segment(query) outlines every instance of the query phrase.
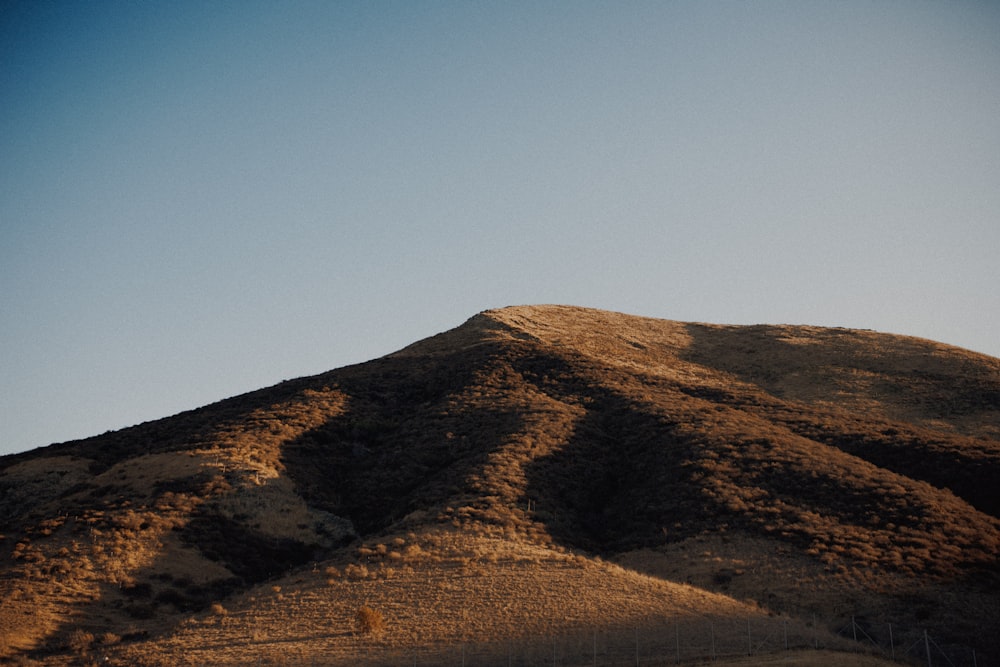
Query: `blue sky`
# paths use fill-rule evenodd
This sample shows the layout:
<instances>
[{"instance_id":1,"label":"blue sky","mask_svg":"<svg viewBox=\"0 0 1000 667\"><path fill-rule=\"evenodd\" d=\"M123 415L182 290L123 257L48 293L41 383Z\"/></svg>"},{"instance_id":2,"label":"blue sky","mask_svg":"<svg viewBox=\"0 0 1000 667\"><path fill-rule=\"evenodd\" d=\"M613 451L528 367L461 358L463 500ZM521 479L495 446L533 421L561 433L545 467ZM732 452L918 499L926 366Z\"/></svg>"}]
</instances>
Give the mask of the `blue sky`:
<instances>
[{"instance_id":1,"label":"blue sky","mask_svg":"<svg viewBox=\"0 0 1000 667\"><path fill-rule=\"evenodd\" d=\"M1000 357L1000 5L986 2L794 2L0 2L0 454L133 425L291 378L371 359L448 328L487 308L526 303L566 303L678 320L724 323L793 323L854 327L927 337Z\"/></svg>"}]
</instances>

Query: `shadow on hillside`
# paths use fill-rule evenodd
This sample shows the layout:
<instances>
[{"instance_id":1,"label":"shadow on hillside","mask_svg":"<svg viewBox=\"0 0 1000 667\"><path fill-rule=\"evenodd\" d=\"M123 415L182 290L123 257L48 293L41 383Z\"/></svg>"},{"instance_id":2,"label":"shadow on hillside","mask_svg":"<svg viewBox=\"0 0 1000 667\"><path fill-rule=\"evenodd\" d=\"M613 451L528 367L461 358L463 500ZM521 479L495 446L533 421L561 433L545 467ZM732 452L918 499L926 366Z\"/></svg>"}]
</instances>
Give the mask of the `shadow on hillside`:
<instances>
[{"instance_id":1,"label":"shadow on hillside","mask_svg":"<svg viewBox=\"0 0 1000 667\"><path fill-rule=\"evenodd\" d=\"M573 430L572 436L548 455L535 459L526 466L527 494L535 504L534 519L544 523L552 537L567 546L608 554L686 537L699 531L705 514L704 500L686 465L699 445L697 439L679 429L683 416L669 417L579 373L572 363L558 356L538 354L522 359L518 370L553 398L586 404L586 411Z\"/></svg>"},{"instance_id":2,"label":"shadow on hillside","mask_svg":"<svg viewBox=\"0 0 1000 667\"><path fill-rule=\"evenodd\" d=\"M886 336L883 347L864 337L862 333L836 329L814 331L815 344L799 344L783 339L782 328L762 325L731 330L688 324L692 343L683 356L686 360L728 373L786 402L759 405L764 416L801 436L838 449L887 470L949 490L987 514L1000 518L1000 497L994 491L1000 484L1000 454L993 445L961 432L976 432L974 417L981 414L994 421L1000 416L1000 381L975 362L955 354L934 354L939 348L932 342ZM860 399L865 405L881 405L879 411L830 408L812 401L821 399L837 403L843 399ZM926 423L950 421L958 425L955 432L928 429Z\"/></svg>"},{"instance_id":3,"label":"shadow on hillside","mask_svg":"<svg viewBox=\"0 0 1000 667\"><path fill-rule=\"evenodd\" d=\"M281 460L303 497L316 508L350 519L361 537L382 530L415 512L426 512L475 498L477 492L470 484L472 473L481 469L486 460L512 434L523 429L523 415L492 405L471 409L468 404L481 399L484 392L514 391L503 371L509 365L510 348L487 344L430 357L383 358L338 374L336 385L350 397L346 413L284 445Z\"/></svg>"},{"instance_id":4,"label":"shadow on hillside","mask_svg":"<svg viewBox=\"0 0 1000 667\"><path fill-rule=\"evenodd\" d=\"M841 400L844 396L876 401L888 411L904 413L921 420L943 420L954 424L959 433L971 425L962 418L982 416L995 420L1000 413L1000 374L989 369L981 358L928 341L884 334L835 328L809 328L805 337L796 340L794 328L766 325L725 328L688 323L686 329L691 341L681 358L734 376L779 398L809 402L820 400ZM971 426L975 435L974 419Z\"/></svg>"}]
</instances>

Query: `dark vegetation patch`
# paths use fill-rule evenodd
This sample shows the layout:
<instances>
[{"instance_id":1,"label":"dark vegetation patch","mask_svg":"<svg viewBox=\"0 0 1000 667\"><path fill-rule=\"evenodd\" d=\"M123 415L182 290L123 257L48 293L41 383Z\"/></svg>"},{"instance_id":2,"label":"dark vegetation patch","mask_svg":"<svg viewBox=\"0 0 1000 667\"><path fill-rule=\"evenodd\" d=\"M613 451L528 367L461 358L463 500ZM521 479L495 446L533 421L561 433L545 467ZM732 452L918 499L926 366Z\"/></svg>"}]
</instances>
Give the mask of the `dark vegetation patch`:
<instances>
[{"instance_id":1,"label":"dark vegetation patch","mask_svg":"<svg viewBox=\"0 0 1000 667\"><path fill-rule=\"evenodd\" d=\"M216 580L200 585L189 582L176 582L171 586L165 587L157 591L148 605L156 609L162 609L166 606L175 612L188 613L205 610L213 603L228 596L240 588L243 584L240 579L234 577L225 579ZM143 603L137 603L132 606L137 609L143 608Z\"/></svg>"},{"instance_id":2,"label":"dark vegetation patch","mask_svg":"<svg viewBox=\"0 0 1000 667\"><path fill-rule=\"evenodd\" d=\"M223 564L236 578L246 583L257 583L280 575L295 567L310 561L320 551L318 545L304 543L286 538L276 538L219 515L196 515L180 531L181 538L187 543L198 548L206 558Z\"/></svg>"},{"instance_id":3,"label":"dark vegetation patch","mask_svg":"<svg viewBox=\"0 0 1000 667\"><path fill-rule=\"evenodd\" d=\"M215 476L212 472L206 471L201 471L196 474L183 477L160 480L156 481L154 485L154 493L158 496L165 493L190 494L201 494L209 483L212 482Z\"/></svg>"}]
</instances>

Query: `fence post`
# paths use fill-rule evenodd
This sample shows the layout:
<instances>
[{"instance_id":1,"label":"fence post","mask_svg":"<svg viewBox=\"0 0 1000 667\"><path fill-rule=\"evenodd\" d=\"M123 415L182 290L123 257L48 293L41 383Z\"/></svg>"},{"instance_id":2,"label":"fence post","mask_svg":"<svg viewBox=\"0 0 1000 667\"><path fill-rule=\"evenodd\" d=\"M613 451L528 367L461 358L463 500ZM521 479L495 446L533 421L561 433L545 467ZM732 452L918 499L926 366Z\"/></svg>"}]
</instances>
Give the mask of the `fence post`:
<instances>
[{"instance_id":1,"label":"fence post","mask_svg":"<svg viewBox=\"0 0 1000 667\"><path fill-rule=\"evenodd\" d=\"M594 667L597 667L597 633L596 628L593 633L593 663Z\"/></svg>"},{"instance_id":2,"label":"fence post","mask_svg":"<svg viewBox=\"0 0 1000 667\"><path fill-rule=\"evenodd\" d=\"M748 647L748 656L752 656L753 652L752 651L752 641L750 621L750 617L748 615L747 620L747 625Z\"/></svg>"},{"instance_id":3,"label":"fence post","mask_svg":"<svg viewBox=\"0 0 1000 667\"><path fill-rule=\"evenodd\" d=\"M714 622L710 622L710 627L711 649L711 655L712 661L715 661L716 657L715 639L714 630Z\"/></svg>"},{"instance_id":4,"label":"fence post","mask_svg":"<svg viewBox=\"0 0 1000 667\"><path fill-rule=\"evenodd\" d=\"M787 651L789 647L788 644L787 619L783 619L782 622L783 629L784 645L784 650Z\"/></svg>"},{"instance_id":5,"label":"fence post","mask_svg":"<svg viewBox=\"0 0 1000 667\"><path fill-rule=\"evenodd\" d=\"M675 625L675 644L677 663L681 663L681 655L679 639L679 621Z\"/></svg>"},{"instance_id":6,"label":"fence post","mask_svg":"<svg viewBox=\"0 0 1000 667\"><path fill-rule=\"evenodd\" d=\"M636 667L639 667L640 658L639 657L639 638L638 629L636 626L635 631L635 651Z\"/></svg>"},{"instance_id":7,"label":"fence post","mask_svg":"<svg viewBox=\"0 0 1000 667\"><path fill-rule=\"evenodd\" d=\"M890 643L891 658L894 662L895 658L894 643L891 623L888 624L889 639Z\"/></svg>"},{"instance_id":8,"label":"fence post","mask_svg":"<svg viewBox=\"0 0 1000 667\"><path fill-rule=\"evenodd\" d=\"M924 631L924 635L925 651L926 651L928 667L932 667L932 662L930 650L929 638L926 629Z\"/></svg>"}]
</instances>

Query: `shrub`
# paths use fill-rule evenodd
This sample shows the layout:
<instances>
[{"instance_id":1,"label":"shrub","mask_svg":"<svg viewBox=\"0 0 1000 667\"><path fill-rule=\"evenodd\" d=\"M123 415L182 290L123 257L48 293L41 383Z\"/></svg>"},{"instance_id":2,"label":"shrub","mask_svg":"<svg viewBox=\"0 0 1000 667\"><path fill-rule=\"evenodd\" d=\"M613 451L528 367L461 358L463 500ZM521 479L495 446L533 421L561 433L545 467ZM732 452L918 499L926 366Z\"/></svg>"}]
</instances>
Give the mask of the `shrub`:
<instances>
[{"instance_id":1,"label":"shrub","mask_svg":"<svg viewBox=\"0 0 1000 667\"><path fill-rule=\"evenodd\" d=\"M100 638L100 642L102 645L109 646L115 645L121 642L121 637L113 632L104 632Z\"/></svg>"},{"instance_id":2,"label":"shrub","mask_svg":"<svg viewBox=\"0 0 1000 667\"><path fill-rule=\"evenodd\" d=\"M88 652L93 644L95 639L93 634L78 628L71 633L67 642L67 645L69 649L79 654L84 654Z\"/></svg>"},{"instance_id":3,"label":"shrub","mask_svg":"<svg viewBox=\"0 0 1000 667\"><path fill-rule=\"evenodd\" d=\"M369 574L368 568L364 565L359 565L351 563L344 567L344 576L352 580L364 579L368 578Z\"/></svg>"},{"instance_id":4,"label":"shrub","mask_svg":"<svg viewBox=\"0 0 1000 667\"><path fill-rule=\"evenodd\" d=\"M378 611L367 606L363 606L357 610L355 620L358 633L364 635L378 635L385 631L385 621L383 615Z\"/></svg>"}]
</instances>

